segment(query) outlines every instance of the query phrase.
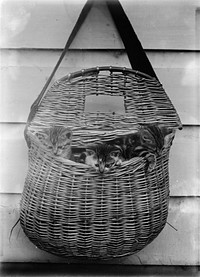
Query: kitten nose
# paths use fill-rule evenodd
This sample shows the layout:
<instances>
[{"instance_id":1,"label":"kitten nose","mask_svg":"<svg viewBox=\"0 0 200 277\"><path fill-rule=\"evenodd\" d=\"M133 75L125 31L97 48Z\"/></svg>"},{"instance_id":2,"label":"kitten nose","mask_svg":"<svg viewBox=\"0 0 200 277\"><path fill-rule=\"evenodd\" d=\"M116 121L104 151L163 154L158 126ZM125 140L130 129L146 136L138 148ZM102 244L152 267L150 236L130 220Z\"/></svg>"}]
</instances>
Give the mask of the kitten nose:
<instances>
[{"instance_id":1,"label":"kitten nose","mask_svg":"<svg viewBox=\"0 0 200 277\"><path fill-rule=\"evenodd\" d=\"M121 150L121 155L126 158L127 158L127 155L130 149L131 148L126 145L125 145L121 147L120 152Z\"/></svg>"},{"instance_id":2,"label":"kitten nose","mask_svg":"<svg viewBox=\"0 0 200 277\"><path fill-rule=\"evenodd\" d=\"M56 146L53 150L53 152L56 156L58 152L58 148Z\"/></svg>"},{"instance_id":3,"label":"kitten nose","mask_svg":"<svg viewBox=\"0 0 200 277\"><path fill-rule=\"evenodd\" d=\"M103 173L104 171L104 164L103 163L99 163L99 169L100 173Z\"/></svg>"}]
</instances>

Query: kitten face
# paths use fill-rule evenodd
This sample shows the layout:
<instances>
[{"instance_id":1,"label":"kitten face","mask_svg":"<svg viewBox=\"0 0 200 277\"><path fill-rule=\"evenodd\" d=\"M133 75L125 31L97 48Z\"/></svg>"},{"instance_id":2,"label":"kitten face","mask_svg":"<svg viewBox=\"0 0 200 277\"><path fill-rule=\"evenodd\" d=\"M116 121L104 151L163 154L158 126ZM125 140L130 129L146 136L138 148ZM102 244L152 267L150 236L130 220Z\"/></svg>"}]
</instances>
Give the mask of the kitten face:
<instances>
[{"instance_id":1,"label":"kitten face","mask_svg":"<svg viewBox=\"0 0 200 277\"><path fill-rule=\"evenodd\" d=\"M89 165L94 168L101 173L108 172L114 165L118 165L121 164L122 160L120 158L120 151L115 149L112 147L105 144L103 145L99 145L95 147L87 149L86 150L85 155L86 155L85 159L85 163L88 165Z\"/></svg>"},{"instance_id":2,"label":"kitten face","mask_svg":"<svg viewBox=\"0 0 200 277\"><path fill-rule=\"evenodd\" d=\"M132 154L132 153L136 146L140 145L140 138L138 134L136 132L135 134L127 135L126 135L122 137L116 138L112 143L114 146L115 147L121 151L121 155L123 160L127 160L133 157Z\"/></svg>"},{"instance_id":3,"label":"kitten face","mask_svg":"<svg viewBox=\"0 0 200 277\"><path fill-rule=\"evenodd\" d=\"M44 146L55 155L57 156L61 156L67 158L69 158L69 156L71 153L71 143L72 133L70 129L65 127L58 127L56 126L45 130L43 134L39 137ZM41 137L42 135L42 139Z\"/></svg>"},{"instance_id":4,"label":"kitten face","mask_svg":"<svg viewBox=\"0 0 200 277\"><path fill-rule=\"evenodd\" d=\"M123 160L129 159L129 151L132 144L132 142L131 135L126 135L128 136L119 137L115 139L112 143L113 146L121 152L121 154L120 158Z\"/></svg>"}]
</instances>

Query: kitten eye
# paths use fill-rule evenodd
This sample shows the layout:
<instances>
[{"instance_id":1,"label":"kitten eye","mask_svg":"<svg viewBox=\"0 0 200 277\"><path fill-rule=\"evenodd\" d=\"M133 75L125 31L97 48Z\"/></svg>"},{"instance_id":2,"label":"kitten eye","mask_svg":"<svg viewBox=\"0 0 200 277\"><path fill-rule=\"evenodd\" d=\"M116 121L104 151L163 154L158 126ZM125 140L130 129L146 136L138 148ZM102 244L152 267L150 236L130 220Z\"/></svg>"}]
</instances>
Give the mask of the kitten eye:
<instances>
[{"instance_id":1,"label":"kitten eye","mask_svg":"<svg viewBox=\"0 0 200 277\"><path fill-rule=\"evenodd\" d=\"M134 138L130 138L129 140L128 138L128 144L132 144L136 141L135 140Z\"/></svg>"},{"instance_id":2,"label":"kitten eye","mask_svg":"<svg viewBox=\"0 0 200 277\"><path fill-rule=\"evenodd\" d=\"M99 164L95 164L96 167L99 167Z\"/></svg>"},{"instance_id":3,"label":"kitten eye","mask_svg":"<svg viewBox=\"0 0 200 277\"><path fill-rule=\"evenodd\" d=\"M152 136L152 138L147 135L143 135L142 138L145 142L150 143L150 144L153 143L154 140Z\"/></svg>"},{"instance_id":4,"label":"kitten eye","mask_svg":"<svg viewBox=\"0 0 200 277\"><path fill-rule=\"evenodd\" d=\"M111 151L111 156L118 157L120 153L119 151L113 151L112 153Z\"/></svg>"},{"instance_id":5,"label":"kitten eye","mask_svg":"<svg viewBox=\"0 0 200 277\"><path fill-rule=\"evenodd\" d=\"M58 146L57 148L60 150L64 149L64 146Z\"/></svg>"},{"instance_id":6,"label":"kitten eye","mask_svg":"<svg viewBox=\"0 0 200 277\"><path fill-rule=\"evenodd\" d=\"M148 135L147 135L143 135L143 139L147 139L148 141L149 137Z\"/></svg>"},{"instance_id":7,"label":"kitten eye","mask_svg":"<svg viewBox=\"0 0 200 277\"><path fill-rule=\"evenodd\" d=\"M143 138L144 140L148 142L152 142L152 140L148 139L150 138L144 137Z\"/></svg>"}]
</instances>

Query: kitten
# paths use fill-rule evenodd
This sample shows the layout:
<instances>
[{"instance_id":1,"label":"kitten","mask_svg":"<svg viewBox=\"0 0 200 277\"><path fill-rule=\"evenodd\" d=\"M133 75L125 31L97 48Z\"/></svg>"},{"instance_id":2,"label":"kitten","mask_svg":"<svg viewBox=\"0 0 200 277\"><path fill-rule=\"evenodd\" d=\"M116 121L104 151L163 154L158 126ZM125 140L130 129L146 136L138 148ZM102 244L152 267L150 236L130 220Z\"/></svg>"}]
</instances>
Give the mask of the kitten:
<instances>
[{"instance_id":1,"label":"kitten","mask_svg":"<svg viewBox=\"0 0 200 277\"><path fill-rule=\"evenodd\" d=\"M175 130L165 127L160 127L156 125L148 125L150 126L145 126L141 132L141 143L144 148L143 151L141 148L140 151L139 156L144 156L147 162L146 167L146 171L150 172L155 168L156 164L156 159L159 154L160 156L162 152L171 146L175 135ZM136 147L135 151L138 151L138 148Z\"/></svg>"},{"instance_id":2,"label":"kitten","mask_svg":"<svg viewBox=\"0 0 200 277\"><path fill-rule=\"evenodd\" d=\"M131 138L132 150L132 154L133 156L135 151L137 153L140 155L146 151L147 152L155 154L160 154L161 151L164 145L164 137L160 129L155 125L145 125L144 127L143 125L137 135Z\"/></svg>"},{"instance_id":3,"label":"kitten","mask_svg":"<svg viewBox=\"0 0 200 277\"><path fill-rule=\"evenodd\" d=\"M119 149L117 149L113 146L112 146L105 143L103 144L99 144L86 148L86 151L81 155L80 160L82 162L94 168L101 173L107 172L115 165L119 165L121 164L123 160Z\"/></svg>"},{"instance_id":4,"label":"kitten","mask_svg":"<svg viewBox=\"0 0 200 277\"><path fill-rule=\"evenodd\" d=\"M164 137L164 141L163 150L168 148L171 147L171 146L173 142L173 140L175 136L175 129L168 128L166 127L160 127L161 131L162 132Z\"/></svg>"},{"instance_id":5,"label":"kitten","mask_svg":"<svg viewBox=\"0 0 200 277\"><path fill-rule=\"evenodd\" d=\"M72 159L71 141L72 139L72 132L69 128L65 127L53 126L53 127L46 129L44 129L43 133L38 134L38 137L41 142L49 151L56 156L58 156L67 159Z\"/></svg>"},{"instance_id":6,"label":"kitten","mask_svg":"<svg viewBox=\"0 0 200 277\"><path fill-rule=\"evenodd\" d=\"M125 159L129 159L133 157L143 155L142 153L147 152L155 154L160 154L163 149L171 145L174 137L174 131L165 127L160 128L156 125L151 124L153 125L147 125L141 126L140 130L138 132L115 139L111 144L119 148L122 152Z\"/></svg>"},{"instance_id":7,"label":"kitten","mask_svg":"<svg viewBox=\"0 0 200 277\"><path fill-rule=\"evenodd\" d=\"M134 157L144 157L146 160L148 165L147 167L147 171L151 171L155 168L156 162L156 156L161 154L161 150L165 149L171 145L175 134L175 132L165 127L158 127L155 123L150 125L143 125L138 132L125 136L115 139L112 143L114 146L120 149L125 160L130 159Z\"/></svg>"},{"instance_id":8,"label":"kitten","mask_svg":"<svg viewBox=\"0 0 200 277\"><path fill-rule=\"evenodd\" d=\"M114 140L109 142L111 146L112 144L115 148L119 149L124 160L129 160L131 158L131 154L130 152L133 142L133 135L125 135L127 136L122 136L115 139Z\"/></svg>"}]
</instances>

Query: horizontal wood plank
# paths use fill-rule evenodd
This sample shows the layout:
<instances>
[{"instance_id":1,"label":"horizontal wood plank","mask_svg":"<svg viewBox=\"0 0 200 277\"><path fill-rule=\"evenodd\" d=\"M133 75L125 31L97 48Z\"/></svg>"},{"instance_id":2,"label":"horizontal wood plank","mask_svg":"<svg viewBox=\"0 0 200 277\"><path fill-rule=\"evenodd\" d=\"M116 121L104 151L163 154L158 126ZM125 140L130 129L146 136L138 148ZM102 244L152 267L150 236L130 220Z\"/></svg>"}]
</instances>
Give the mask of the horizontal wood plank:
<instances>
[{"instance_id":1,"label":"horizontal wood plank","mask_svg":"<svg viewBox=\"0 0 200 277\"><path fill-rule=\"evenodd\" d=\"M30 107L42 89L46 81L53 69L60 55L60 51L19 51L11 50L2 52L2 56L1 83L0 87L2 92L1 100L2 106L0 113L0 122L26 122L29 112ZM148 51L147 54L152 64L159 79L179 114L183 124L200 124L198 96L198 72L199 70L198 61L200 54L181 52L176 53L163 51L159 52ZM71 72L91 67L107 65L131 67L126 54L124 51L123 51L75 51L69 51L54 77L55 80L66 75Z\"/></svg>"},{"instance_id":2,"label":"horizontal wood plank","mask_svg":"<svg viewBox=\"0 0 200 277\"><path fill-rule=\"evenodd\" d=\"M2 6L2 20L1 47L8 48L63 48L79 15L81 10L86 2L86 0L76 1L37 1L39 0L27 1L3 1ZM200 45L198 42L198 28L197 24L199 16L199 0L177 0L173 1L169 0L160 1L154 0L150 1L144 0L137 0L133 1L121 0L121 3L144 48L149 49L199 49ZM119 49L123 48L123 44L117 31L109 12L102 1L95 3L72 44L71 48L82 49L111 49L109 48Z\"/></svg>"},{"instance_id":3,"label":"horizontal wood plank","mask_svg":"<svg viewBox=\"0 0 200 277\"><path fill-rule=\"evenodd\" d=\"M138 253L124 258L117 259L110 261L105 261L101 262L97 261L93 261L93 263L136 265L200 265L199 256L199 229L198 222L200 207L200 199L195 197L196 198L171 198L169 208L168 222L174 226L178 230L176 231L167 224L163 230L155 240L145 248ZM1 196L1 206L0 210L2 223L0 229L1 227L1 262L14 262L65 263L74 263L78 261L74 259L63 259L50 254L39 249L32 244L25 235L19 224L14 229L10 238L10 232L19 217L19 210L20 194L2 194ZM78 260L79 264L84 261Z\"/></svg>"},{"instance_id":4,"label":"horizontal wood plank","mask_svg":"<svg viewBox=\"0 0 200 277\"><path fill-rule=\"evenodd\" d=\"M199 127L186 127L181 131L177 131L177 133L170 152L170 159L169 166L170 186L171 196L200 196L198 167L199 145ZM0 130L1 137L0 154L0 165L1 163L0 172L1 183L0 192L5 193L22 193L25 178L27 173L27 164L28 158L27 154L28 150L23 136L24 124L2 124Z\"/></svg>"}]
</instances>

